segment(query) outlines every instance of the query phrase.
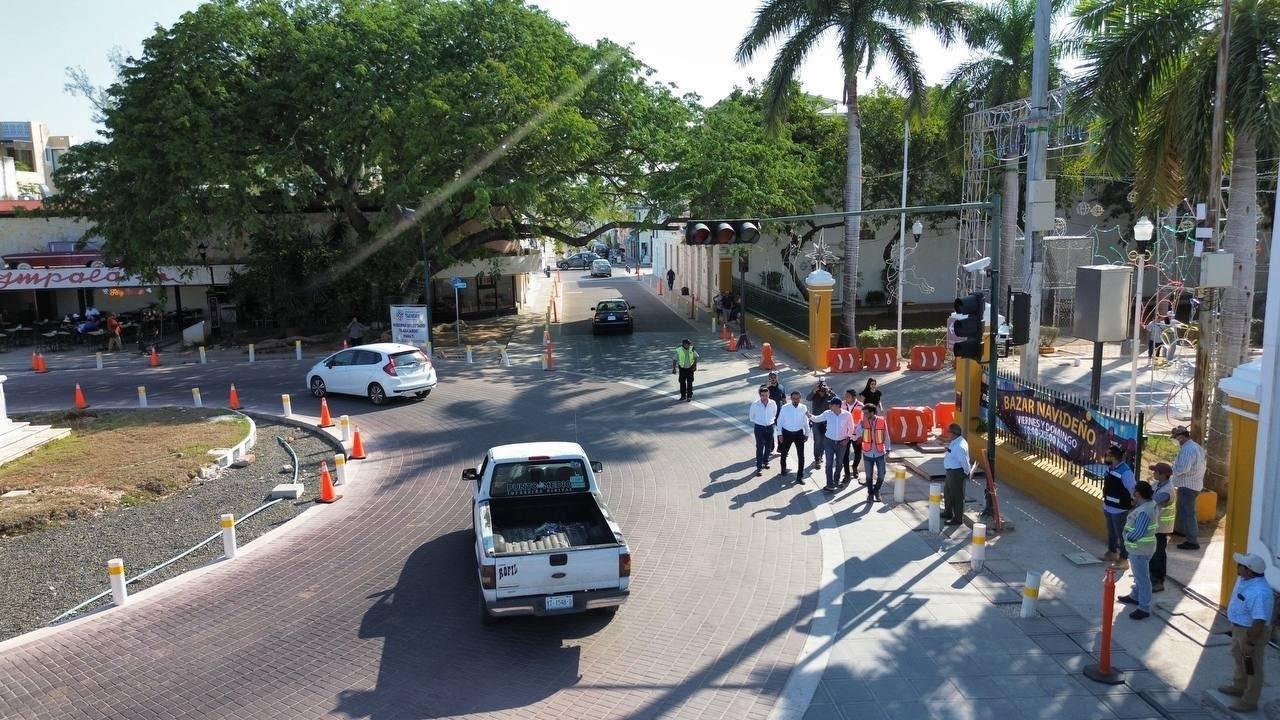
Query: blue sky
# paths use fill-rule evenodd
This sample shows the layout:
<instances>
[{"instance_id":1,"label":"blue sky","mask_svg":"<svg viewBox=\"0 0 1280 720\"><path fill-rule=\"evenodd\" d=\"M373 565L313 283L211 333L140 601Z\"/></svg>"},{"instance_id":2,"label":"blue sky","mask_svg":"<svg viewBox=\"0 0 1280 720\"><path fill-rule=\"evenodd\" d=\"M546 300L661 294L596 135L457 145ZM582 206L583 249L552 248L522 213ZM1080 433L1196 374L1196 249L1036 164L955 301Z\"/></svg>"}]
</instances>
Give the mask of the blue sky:
<instances>
[{"instance_id":1,"label":"blue sky","mask_svg":"<svg viewBox=\"0 0 1280 720\"><path fill-rule=\"evenodd\" d=\"M12 64L0 76L0 120L44 120L54 134L72 134L83 140L95 137L89 102L63 92L67 66L84 66L92 80L102 85L114 76L106 57L115 45L128 55L140 53L142 41L153 32L156 25L170 26L181 14L199 5L199 0L51 0L45 3L9 2L4 11L6 56ZM570 32L587 43L603 36L631 46L639 57L657 70L660 80L675 82L682 91L696 92L707 101L717 100L752 77L763 79L773 55L768 52L748 67L739 66L732 58L736 45L752 21L757 0L721 0L717 2L672 0L540 0L535 3L568 24ZM829 43L812 54L800 77L807 91L834 99L841 95L840 73L834 47ZM929 81L939 82L965 52L943 48L925 33L912 36Z\"/></svg>"}]
</instances>

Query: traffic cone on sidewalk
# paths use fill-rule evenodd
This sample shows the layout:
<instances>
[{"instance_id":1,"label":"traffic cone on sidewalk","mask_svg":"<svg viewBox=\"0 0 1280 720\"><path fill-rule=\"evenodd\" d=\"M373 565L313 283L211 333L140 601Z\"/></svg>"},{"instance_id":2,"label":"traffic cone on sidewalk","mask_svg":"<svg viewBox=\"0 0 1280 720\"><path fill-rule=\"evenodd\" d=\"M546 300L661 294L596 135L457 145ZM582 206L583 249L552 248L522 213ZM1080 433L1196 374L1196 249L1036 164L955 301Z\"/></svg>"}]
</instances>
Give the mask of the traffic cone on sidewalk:
<instances>
[{"instance_id":1,"label":"traffic cone on sidewalk","mask_svg":"<svg viewBox=\"0 0 1280 720\"><path fill-rule=\"evenodd\" d=\"M48 369L44 355L40 353L36 355L36 360L37 366L35 372L40 373L47 373Z\"/></svg>"},{"instance_id":2,"label":"traffic cone on sidewalk","mask_svg":"<svg viewBox=\"0 0 1280 720\"><path fill-rule=\"evenodd\" d=\"M160 359L156 347L152 344L149 359L149 366L154 368L160 366Z\"/></svg>"},{"instance_id":3,"label":"traffic cone on sidewalk","mask_svg":"<svg viewBox=\"0 0 1280 720\"><path fill-rule=\"evenodd\" d=\"M323 428L328 428L334 425L332 421L327 403L327 398L321 398L321 410L320 419L318 427Z\"/></svg>"},{"instance_id":4,"label":"traffic cone on sidewalk","mask_svg":"<svg viewBox=\"0 0 1280 720\"><path fill-rule=\"evenodd\" d=\"M240 400L234 383L230 384L229 405L230 409L237 410L241 408Z\"/></svg>"},{"instance_id":5,"label":"traffic cone on sidewalk","mask_svg":"<svg viewBox=\"0 0 1280 720\"><path fill-rule=\"evenodd\" d=\"M31 357L31 371L38 371L39 367L38 352L33 350Z\"/></svg>"},{"instance_id":6,"label":"traffic cone on sidewalk","mask_svg":"<svg viewBox=\"0 0 1280 720\"><path fill-rule=\"evenodd\" d=\"M89 407L81 387L79 383L76 383L74 391L74 402L76 410L83 410Z\"/></svg>"},{"instance_id":7,"label":"traffic cone on sidewalk","mask_svg":"<svg viewBox=\"0 0 1280 720\"><path fill-rule=\"evenodd\" d=\"M737 352L738 348L738 342L736 337L731 334L728 340L727 350L730 352Z\"/></svg>"},{"instance_id":8,"label":"traffic cone on sidewalk","mask_svg":"<svg viewBox=\"0 0 1280 720\"><path fill-rule=\"evenodd\" d=\"M658 281L658 295L663 297L664 293L664 282L661 278Z\"/></svg>"},{"instance_id":9,"label":"traffic cone on sidewalk","mask_svg":"<svg viewBox=\"0 0 1280 720\"><path fill-rule=\"evenodd\" d=\"M362 460L367 457L364 450L362 439L358 425L355 425L353 430L352 447L350 459L357 460Z\"/></svg>"},{"instance_id":10,"label":"traffic cone on sidewalk","mask_svg":"<svg viewBox=\"0 0 1280 720\"><path fill-rule=\"evenodd\" d=\"M720 339L727 341L731 339L732 335L731 331L729 329L727 322L721 325Z\"/></svg>"},{"instance_id":11,"label":"traffic cone on sidewalk","mask_svg":"<svg viewBox=\"0 0 1280 720\"><path fill-rule=\"evenodd\" d=\"M332 503L342 498L341 495L336 494L330 473L326 462L322 460L320 468L320 494L316 501L320 503Z\"/></svg>"},{"instance_id":12,"label":"traffic cone on sidewalk","mask_svg":"<svg viewBox=\"0 0 1280 720\"><path fill-rule=\"evenodd\" d=\"M766 342L762 346L762 357L760 362L759 369L772 370L776 370L778 366L773 357L773 350L771 344Z\"/></svg>"}]
</instances>

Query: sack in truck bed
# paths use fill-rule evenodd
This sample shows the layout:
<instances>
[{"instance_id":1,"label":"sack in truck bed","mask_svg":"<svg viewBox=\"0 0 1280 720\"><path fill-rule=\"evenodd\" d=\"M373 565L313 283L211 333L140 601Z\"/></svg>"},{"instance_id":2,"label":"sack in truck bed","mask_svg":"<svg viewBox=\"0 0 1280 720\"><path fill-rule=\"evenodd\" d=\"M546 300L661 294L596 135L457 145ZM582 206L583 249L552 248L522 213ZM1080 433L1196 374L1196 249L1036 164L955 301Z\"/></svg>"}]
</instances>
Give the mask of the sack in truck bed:
<instances>
[{"instance_id":1,"label":"sack in truck bed","mask_svg":"<svg viewBox=\"0 0 1280 720\"><path fill-rule=\"evenodd\" d=\"M544 523L539 525L508 528L494 532L494 548L497 553L542 551L546 550L567 549L578 546L591 544L591 524L584 522L571 522L567 523Z\"/></svg>"}]
</instances>

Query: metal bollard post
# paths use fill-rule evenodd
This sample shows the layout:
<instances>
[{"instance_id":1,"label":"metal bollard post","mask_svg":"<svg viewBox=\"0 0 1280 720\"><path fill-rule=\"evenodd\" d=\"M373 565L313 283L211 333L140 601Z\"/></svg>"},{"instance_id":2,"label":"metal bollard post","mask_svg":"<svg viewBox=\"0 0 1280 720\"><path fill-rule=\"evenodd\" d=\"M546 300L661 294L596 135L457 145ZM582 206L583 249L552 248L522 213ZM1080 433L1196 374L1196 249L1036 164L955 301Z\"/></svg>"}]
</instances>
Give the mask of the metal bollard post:
<instances>
[{"instance_id":1,"label":"metal bollard post","mask_svg":"<svg viewBox=\"0 0 1280 720\"><path fill-rule=\"evenodd\" d=\"M224 558L228 560L235 559L237 552L237 544L234 518L234 514L221 514L220 521L224 551Z\"/></svg>"},{"instance_id":2,"label":"metal bollard post","mask_svg":"<svg viewBox=\"0 0 1280 720\"><path fill-rule=\"evenodd\" d=\"M986 537L986 525L983 523L975 523L972 528L971 545L970 549L971 569L974 572L978 572L982 569L985 559Z\"/></svg>"},{"instance_id":3,"label":"metal bollard post","mask_svg":"<svg viewBox=\"0 0 1280 720\"><path fill-rule=\"evenodd\" d=\"M207 362L206 349L203 345L198 348L199 358L199 364L206 364Z\"/></svg>"},{"instance_id":4,"label":"metal bollard post","mask_svg":"<svg viewBox=\"0 0 1280 720\"><path fill-rule=\"evenodd\" d=\"M203 407L201 392L198 387L193 387L191 393L194 407L200 408Z\"/></svg>"},{"instance_id":5,"label":"metal bollard post","mask_svg":"<svg viewBox=\"0 0 1280 720\"><path fill-rule=\"evenodd\" d=\"M929 486L929 498L928 519L929 531L932 533L941 533L941 502L942 484L938 482L931 482Z\"/></svg>"},{"instance_id":6,"label":"metal bollard post","mask_svg":"<svg viewBox=\"0 0 1280 720\"><path fill-rule=\"evenodd\" d=\"M295 359L300 361L302 358L302 340L295 340Z\"/></svg>"},{"instance_id":7,"label":"metal bollard post","mask_svg":"<svg viewBox=\"0 0 1280 720\"><path fill-rule=\"evenodd\" d=\"M1117 685L1123 682L1122 675L1111 667L1111 648L1114 619L1115 591L1115 568L1108 565L1104 578L1102 630L1101 643L1098 663L1084 667L1083 674L1090 679L1104 684Z\"/></svg>"},{"instance_id":8,"label":"metal bollard post","mask_svg":"<svg viewBox=\"0 0 1280 720\"><path fill-rule=\"evenodd\" d=\"M113 603L117 606L122 606L126 604L128 597L123 560L119 558L108 560L108 569L109 579Z\"/></svg>"},{"instance_id":9,"label":"metal bollard post","mask_svg":"<svg viewBox=\"0 0 1280 720\"><path fill-rule=\"evenodd\" d=\"M346 482L346 456L342 453L338 453L334 455L335 472L334 485L344 485Z\"/></svg>"},{"instance_id":10,"label":"metal bollard post","mask_svg":"<svg viewBox=\"0 0 1280 720\"><path fill-rule=\"evenodd\" d=\"M511 365L509 356L506 350L504 348L500 353L501 366L509 368Z\"/></svg>"},{"instance_id":11,"label":"metal bollard post","mask_svg":"<svg viewBox=\"0 0 1280 720\"><path fill-rule=\"evenodd\" d=\"M256 358L255 353L255 344L251 343L248 346L248 361L251 363L255 362Z\"/></svg>"},{"instance_id":12,"label":"metal bollard post","mask_svg":"<svg viewBox=\"0 0 1280 720\"><path fill-rule=\"evenodd\" d=\"M349 443L351 440L351 422L348 415L341 415L339 422L341 442L344 443Z\"/></svg>"},{"instance_id":13,"label":"metal bollard post","mask_svg":"<svg viewBox=\"0 0 1280 720\"><path fill-rule=\"evenodd\" d=\"M1042 572L1036 572L1028 572L1023 590L1023 599L1020 614L1020 618L1033 618L1038 614L1037 607L1039 593L1042 577Z\"/></svg>"},{"instance_id":14,"label":"metal bollard post","mask_svg":"<svg viewBox=\"0 0 1280 720\"><path fill-rule=\"evenodd\" d=\"M894 502L900 504L905 502L905 495L907 474L905 469L901 467L896 467L894 471Z\"/></svg>"},{"instance_id":15,"label":"metal bollard post","mask_svg":"<svg viewBox=\"0 0 1280 720\"><path fill-rule=\"evenodd\" d=\"M103 370L103 355L100 351L96 353L96 370Z\"/></svg>"},{"instance_id":16,"label":"metal bollard post","mask_svg":"<svg viewBox=\"0 0 1280 720\"><path fill-rule=\"evenodd\" d=\"M146 390L145 386L137 386L137 395L139 407L148 407Z\"/></svg>"},{"instance_id":17,"label":"metal bollard post","mask_svg":"<svg viewBox=\"0 0 1280 720\"><path fill-rule=\"evenodd\" d=\"M466 362L471 365L474 361L473 356L473 350L471 345L466 345Z\"/></svg>"},{"instance_id":18,"label":"metal bollard post","mask_svg":"<svg viewBox=\"0 0 1280 720\"><path fill-rule=\"evenodd\" d=\"M291 398L289 394L282 394L281 397L283 414L286 418L292 416Z\"/></svg>"}]
</instances>

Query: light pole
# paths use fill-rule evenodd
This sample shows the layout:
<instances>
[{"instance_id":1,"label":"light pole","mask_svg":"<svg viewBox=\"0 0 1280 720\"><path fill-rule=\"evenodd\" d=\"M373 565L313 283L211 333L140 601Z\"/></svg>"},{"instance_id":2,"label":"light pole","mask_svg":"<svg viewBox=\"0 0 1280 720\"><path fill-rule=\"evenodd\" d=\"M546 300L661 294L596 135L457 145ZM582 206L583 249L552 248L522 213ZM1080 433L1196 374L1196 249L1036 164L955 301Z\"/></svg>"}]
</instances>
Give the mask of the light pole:
<instances>
[{"instance_id":1,"label":"light pole","mask_svg":"<svg viewBox=\"0 0 1280 720\"><path fill-rule=\"evenodd\" d=\"M431 275L429 267L429 259L425 234L419 229L417 230L420 240L420 248L423 266L424 294L424 317L426 326L427 348L429 354L433 338L431 320ZM396 205L400 221L412 224L416 223L416 210Z\"/></svg>"},{"instance_id":2,"label":"light pole","mask_svg":"<svg viewBox=\"0 0 1280 720\"><path fill-rule=\"evenodd\" d=\"M900 232L899 245L899 258L897 272L897 356L901 359L903 348L903 323L905 246L905 241ZM911 230L915 244L919 243L923 230L922 222L917 218L911 226Z\"/></svg>"},{"instance_id":3,"label":"light pole","mask_svg":"<svg viewBox=\"0 0 1280 720\"><path fill-rule=\"evenodd\" d=\"M1144 271L1146 262L1151 257L1150 244L1154 227L1152 223L1146 216L1141 216L1134 226L1134 235L1137 249L1129 252L1129 258L1136 263L1136 281L1134 295L1134 306L1129 397L1129 412L1133 415L1136 411L1136 398L1139 336L1141 325L1143 302Z\"/></svg>"}]
</instances>

